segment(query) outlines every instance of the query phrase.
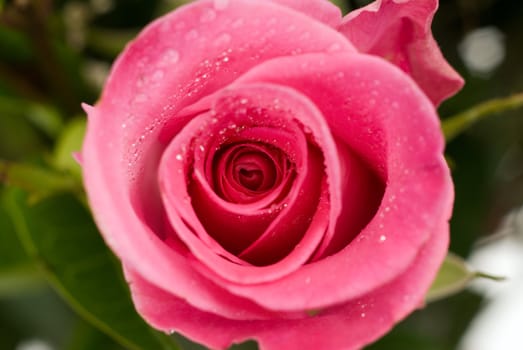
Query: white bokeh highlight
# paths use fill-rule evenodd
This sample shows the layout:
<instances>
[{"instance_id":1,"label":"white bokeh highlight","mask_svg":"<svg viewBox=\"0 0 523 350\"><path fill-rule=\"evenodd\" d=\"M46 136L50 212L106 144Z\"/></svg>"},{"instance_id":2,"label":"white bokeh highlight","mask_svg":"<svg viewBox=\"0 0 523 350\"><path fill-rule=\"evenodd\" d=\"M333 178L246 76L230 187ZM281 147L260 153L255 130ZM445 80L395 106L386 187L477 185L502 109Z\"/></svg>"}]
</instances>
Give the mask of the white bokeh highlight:
<instances>
[{"instance_id":1,"label":"white bokeh highlight","mask_svg":"<svg viewBox=\"0 0 523 350\"><path fill-rule=\"evenodd\" d=\"M522 330L523 320L523 207L508 216L496 236L500 238L480 247L474 251L469 260L471 266L478 270L487 272L494 275L505 276L506 280L502 282L496 282L488 280L478 280L473 283L471 288L485 296L486 301L482 309L477 315L462 338L459 350L523 350L523 334Z\"/></svg>"},{"instance_id":2,"label":"white bokeh highlight","mask_svg":"<svg viewBox=\"0 0 523 350\"><path fill-rule=\"evenodd\" d=\"M506 50L504 38L504 34L497 28L492 26L488 26L473 30L467 33L459 45L458 48L459 53L465 65L471 74L478 76L489 76L503 61L506 55Z\"/></svg>"}]
</instances>

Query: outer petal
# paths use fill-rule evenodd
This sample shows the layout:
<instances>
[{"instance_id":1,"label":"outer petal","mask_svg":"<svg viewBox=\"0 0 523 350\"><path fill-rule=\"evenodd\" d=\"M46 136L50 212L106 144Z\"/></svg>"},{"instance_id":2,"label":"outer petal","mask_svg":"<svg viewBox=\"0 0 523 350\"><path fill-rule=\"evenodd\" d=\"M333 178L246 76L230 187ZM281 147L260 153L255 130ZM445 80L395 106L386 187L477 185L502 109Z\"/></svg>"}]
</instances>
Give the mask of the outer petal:
<instances>
[{"instance_id":1,"label":"outer petal","mask_svg":"<svg viewBox=\"0 0 523 350\"><path fill-rule=\"evenodd\" d=\"M408 269L396 279L376 290L372 291L363 297L332 308L310 318L291 320L248 321L235 321L213 314L200 311L190 306L184 301L158 289L133 273L126 274L131 286L135 304L138 310L152 325L167 332L179 331L190 338L214 349L226 349L229 345L249 339L255 339L259 342L261 350L276 350L284 348L290 350L343 349L348 350L360 348L383 335L398 321L423 304L423 299L447 250L448 240L439 238L441 234L448 231L448 226L445 222L433 232L430 240L426 243Z\"/></svg>"},{"instance_id":2,"label":"outer petal","mask_svg":"<svg viewBox=\"0 0 523 350\"><path fill-rule=\"evenodd\" d=\"M220 288L204 281L193 269L184 252L172 250L165 242L165 217L156 183L156 172L160 156L173 135L187 123L190 117L178 118L176 113L199 99L220 89L254 66L271 58L307 52L326 52L332 47L339 51L354 52L352 45L340 34L322 23L289 8L263 1L231 0L222 5L206 0L186 6L158 20L145 29L136 40L127 47L114 66L99 103L87 112L90 117L82 151L84 180L89 200L97 222L108 244L126 264L138 270L145 278L183 298L190 298L192 304L206 310L220 309L233 314L235 302L220 297ZM256 13L255 19L245 16ZM290 43L289 35L295 35Z\"/></svg>"},{"instance_id":3,"label":"outer petal","mask_svg":"<svg viewBox=\"0 0 523 350\"><path fill-rule=\"evenodd\" d=\"M331 2L327 0L269 0L275 3L288 7L305 14L330 26L334 28L340 24L342 18L341 15L341 10Z\"/></svg>"},{"instance_id":4,"label":"outer petal","mask_svg":"<svg viewBox=\"0 0 523 350\"><path fill-rule=\"evenodd\" d=\"M214 281L233 293L249 298L267 308L278 310L291 310L324 307L365 294L393 279L411 263L432 232L449 218L453 201L452 184L448 168L442 156L444 144L434 107L412 80L397 68L380 59L365 55L330 55L316 54L290 58L275 59L248 72L237 82L266 82L285 85L296 89L316 104L327 120L336 138L372 165L386 183L385 193L376 215L354 240L338 253L302 267L295 272L270 283L255 285L237 285L218 280ZM437 232L434 239L447 240L447 232ZM293 298L288 298L289 290L300 290Z\"/></svg>"},{"instance_id":5,"label":"outer petal","mask_svg":"<svg viewBox=\"0 0 523 350\"><path fill-rule=\"evenodd\" d=\"M438 0L378 0L365 7L349 13L339 27L339 31L345 35L362 52L380 56L390 61L412 76L429 97L435 105L437 105L458 91L463 86L463 80L446 61L438 47L431 33L431 23L438 4Z\"/></svg>"}]
</instances>

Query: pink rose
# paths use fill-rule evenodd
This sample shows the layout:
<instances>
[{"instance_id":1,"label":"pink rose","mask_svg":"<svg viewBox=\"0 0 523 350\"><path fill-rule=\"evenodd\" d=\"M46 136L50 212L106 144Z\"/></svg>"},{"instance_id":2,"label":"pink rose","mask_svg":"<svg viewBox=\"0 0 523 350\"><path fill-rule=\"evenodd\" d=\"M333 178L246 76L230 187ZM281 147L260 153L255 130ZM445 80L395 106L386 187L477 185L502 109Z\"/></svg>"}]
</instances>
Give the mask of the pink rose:
<instances>
[{"instance_id":1,"label":"pink rose","mask_svg":"<svg viewBox=\"0 0 523 350\"><path fill-rule=\"evenodd\" d=\"M453 195L451 179L442 154L444 145L435 106L462 86L462 80L445 62L430 32L431 19L437 7L437 0L379 0L342 18L338 9L326 0L200 0L176 10L152 23L128 46L116 62L97 106L85 108L89 116L88 129L82 152L85 186L97 223L106 240L122 262L138 312L155 328L168 332L175 331L212 348L225 348L233 343L255 338L263 349L356 349L375 340L420 305L446 253Z\"/></svg>"}]
</instances>

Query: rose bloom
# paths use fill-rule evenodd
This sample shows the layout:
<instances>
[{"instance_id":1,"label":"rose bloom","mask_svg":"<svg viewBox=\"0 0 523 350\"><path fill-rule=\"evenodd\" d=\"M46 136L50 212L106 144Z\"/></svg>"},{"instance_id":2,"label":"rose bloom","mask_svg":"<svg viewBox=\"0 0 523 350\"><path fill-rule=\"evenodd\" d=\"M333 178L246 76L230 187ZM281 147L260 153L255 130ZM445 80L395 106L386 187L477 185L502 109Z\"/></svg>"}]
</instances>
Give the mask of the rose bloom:
<instances>
[{"instance_id":1,"label":"rose bloom","mask_svg":"<svg viewBox=\"0 0 523 350\"><path fill-rule=\"evenodd\" d=\"M90 119L81 155L88 198L103 237L121 261L137 311L151 326L169 333L175 331L214 350L253 338L264 349L357 349L377 339L424 302L424 297L446 253L453 192L449 170L442 155L444 144L435 106L461 88L462 80L445 61L429 29L437 4L436 0L379 0L342 18L339 9L325 0L198 0L153 22L128 46L116 61L96 107L84 106Z\"/></svg>"}]
</instances>

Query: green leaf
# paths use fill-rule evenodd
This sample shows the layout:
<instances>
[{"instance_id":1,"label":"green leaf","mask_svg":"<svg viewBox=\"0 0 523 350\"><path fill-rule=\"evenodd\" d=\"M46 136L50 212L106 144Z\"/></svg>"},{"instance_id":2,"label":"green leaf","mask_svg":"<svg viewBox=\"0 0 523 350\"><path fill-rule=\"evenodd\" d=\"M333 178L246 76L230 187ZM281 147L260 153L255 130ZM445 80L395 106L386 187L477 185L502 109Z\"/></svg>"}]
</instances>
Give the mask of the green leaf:
<instances>
[{"instance_id":1,"label":"green leaf","mask_svg":"<svg viewBox=\"0 0 523 350\"><path fill-rule=\"evenodd\" d=\"M19 191L10 191L6 199L6 206L15 226L17 232L27 252L38 263L53 286L79 315L128 349L177 349L173 341L167 336L152 329L139 317L134 308L117 262L102 240L87 210L70 194L49 197L31 206L27 203L26 195Z\"/></svg>"},{"instance_id":2,"label":"green leaf","mask_svg":"<svg viewBox=\"0 0 523 350\"><path fill-rule=\"evenodd\" d=\"M138 34L138 30L121 30L102 28L104 29L91 27L87 34L87 44L90 49L109 58L114 58L125 48L126 44L134 38Z\"/></svg>"},{"instance_id":3,"label":"green leaf","mask_svg":"<svg viewBox=\"0 0 523 350\"><path fill-rule=\"evenodd\" d=\"M90 350L94 349L113 350L123 350L121 346L113 341L112 339L89 324L89 323L79 320L73 329L72 336L64 350Z\"/></svg>"},{"instance_id":4,"label":"green leaf","mask_svg":"<svg viewBox=\"0 0 523 350\"><path fill-rule=\"evenodd\" d=\"M29 38L19 31L13 29L6 25L0 25L0 55L1 61L14 62L29 62L34 55L33 49ZM0 0L0 14L2 10L2 4L3 0Z\"/></svg>"},{"instance_id":5,"label":"green leaf","mask_svg":"<svg viewBox=\"0 0 523 350\"><path fill-rule=\"evenodd\" d=\"M73 158L73 153L80 151L86 128L86 123L85 116L81 118L75 118L69 122L62 132L56 144L53 157L53 165L59 170L68 172L75 176L77 179L81 179L81 168L77 162Z\"/></svg>"},{"instance_id":6,"label":"green leaf","mask_svg":"<svg viewBox=\"0 0 523 350\"><path fill-rule=\"evenodd\" d=\"M18 293L42 286L44 281L40 273L36 270L34 265L25 252L15 232L15 230L9 217L5 210L0 205L0 297L4 297L18 294Z\"/></svg>"},{"instance_id":7,"label":"green leaf","mask_svg":"<svg viewBox=\"0 0 523 350\"><path fill-rule=\"evenodd\" d=\"M36 102L30 99L8 96L0 96L0 112L4 115L13 117L26 119L29 123L31 125L48 136L50 138L55 138L58 134L63 126L62 117L58 110L53 105Z\"/></svg>"},{"instance_id":8,"label":"green leaf","mask_svg":"<svg viewBox=\"0 0 523 350\"><path fill-rule=\"evenodd\" d=\"M5 266L0 266L0 297L18 294L32 289L41 287L45 284L39 272L32 263L27 265Z\"/></svg>"},{"instance_id":9,"label":"green leaf","mask_svg":"<svg viewBox=\"0 0 523 350\"><path fill-rule=\"evenodd\" d=\"M442 127L447 143L477 122L489 116L503 112L523 107L523 93L519 93L508 97L489 100L479 104L454 116L449 117L442 121Z\"/></svg>"},{"instance_id":10,"label":"green leaf","mask_svg":"<svg viewBox=\"0 0 523 350\"><path fill-rule=\"evenodd\" d=\"M465 289L472 280L479 277L490 279L496 281L500 281L504 280L504 277L493 276L482 272L472 270L461 257L449 252L442 265L429 291L426 296L426 302L432 302L449 296L457 293Z\"/></svg>"},{"instance_id":11,"label":"green leaf","mask_svg":"<svg viewBox=\"0 0 523 350\"><path fill-rule=\"evenodd\" d=\"M56 108L49 105L40 104L36 103L31 103L27 105L26 115L29 121L40 130L44 132L45 134L51 138L55 138L58 134L63 126L62 123L62 118Z\"/></svg>"},{"instance_id":12,"label":"green leaf","mask_svg":"<svg viewBox=\"0 0 523 350\"><path fill-rule=\"evenodd\" d=\"M83 193L83 189L80 182L68 174L56 171L40 166L27 163L8 162L0 159L0 181L10 186L20 188L30 193L32 201L37 201L48 196L61 192L70 192L75 193L81 197Z\"/></svg>"}]
</instances>

